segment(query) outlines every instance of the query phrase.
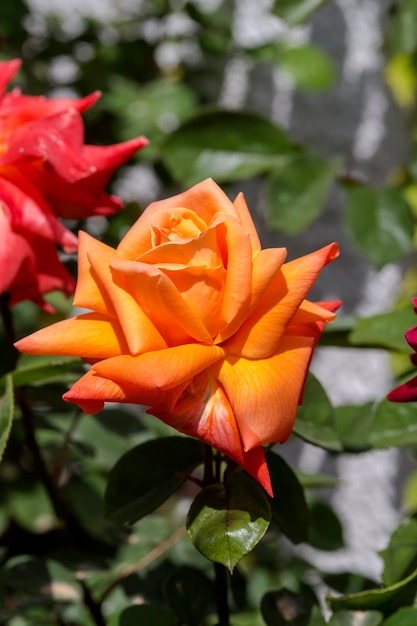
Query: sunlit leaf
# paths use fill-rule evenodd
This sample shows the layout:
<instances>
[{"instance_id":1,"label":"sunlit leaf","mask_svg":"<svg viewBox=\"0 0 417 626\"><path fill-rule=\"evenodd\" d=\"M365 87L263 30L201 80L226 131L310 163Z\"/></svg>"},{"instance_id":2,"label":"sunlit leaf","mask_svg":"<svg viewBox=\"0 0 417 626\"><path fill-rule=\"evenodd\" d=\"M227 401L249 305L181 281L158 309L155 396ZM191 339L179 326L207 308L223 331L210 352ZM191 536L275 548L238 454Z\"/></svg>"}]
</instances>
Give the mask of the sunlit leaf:
<instances>
[{"instance_id":1,"label":"sunlit leaf","mask_svg":"<svg viewBox=\"0 0 417 626\"><path fill-rule=\"evenodd\" d=\"M317 10L327 2L327 0L275 0L273 8L273 12L290 24L295 25L305 21L309 18L311 14Z\"/></svg>"},{"instance_id":2,"label":"sunlit leaf","mask_svg":"<svg viewBox=\"0 0 417 626\"><path fill-rule=\"evenodd\" d=\"M187 187L211 176L218 182L245 178L276 169L282 165L294 149L293 145L285 133L267 119L255 113L214 110L195 117L185 123L173 132L161 148L164 162L175 180Z\"/></svg>"},{"instance_id":3,"label":"sunlit leaf","mask_svg":"<svg viewBox=\"0 0 417 626\"><path fill-rule=\"evenodd\" d=\"M145 442L133 448L120 459L110 473L105 498L105 515L117 523L130 524L153 511L158 507L183 484L188 474L198 465L202 462L202 444L196 440L184 437L166 437Z\"/></svg>"},{"instance_id":4,"label":"sunlit leaf","mask_svg":"<svg viewBox=\"0 0 417 626\"><path fill-rule=\"evenodd\" d=\"M384 560L383 580L384 584L388 586L396 583L400 581L416 569L417 565L417 521L413 519L408 519L403 521L393 533L391 537L387 548L379 553Z\"/></svg>"},{"instance_id":5,"label":"sunlit leaf","mask_svg":"<svg viewBox=\"0 0 417 626\"><path fill-rule=\"evenodd\" d=\"M333 408L322 386L316 378L310 374L308 378L304 393L303 405L298 409L297 416L294 428L294 433L309 442L332 451L341 451L342 447L335 428L334 415Z\"/></svg>"},{"instance_id":6,"label":"sunlit leaf","mask_svg":"<svg viewBox=\"0 0 417 626\"><path fill-rule=\"evenodd\" d=\"M266 532L271 518L271 512L268 500L264 490L256 482L241 471L237 470L229 474L225 480L225 484L220 483L204 488L196 497L190 509L187 520L187 528L191 539L195 547L209 560L223 564L231 571L242 557L252 550Z\"/></svg>"},{"instance_id":7,"label":"sunlit leaf","mask_svg":"<svg viewBox=\"0 0 417 626\"><path fill-rule=\"evenodd\" d=\"M290 74L298 87L305 90L316 91L329 88L333 85L335 78L335 67L330 57L318 47L311 44L306 44L301 46L293 47L282 50L279 56L279 66Z\"/></svg>"},{"instance_id":8,"label":"sunlit leaf","mask_svg":"<svg viewBox=\"0 0 417 626\"><path fill-rule=\"evenodd\" d=\"M413 308L410 303L410 305L398 310L373 316L357 319L355 326L349 337L350 343L355 346L382 348L409 352L410 349L404 337L405 331L417 323L417 318Z\"/></svg>"},{"instance_id":9,"label":"sunlit leaf","mask_svg":"<svg viewBox=\"0 0 417 626\"><path fill-rule=\"evenodd\" d=\"M389 42L393 50L397 53L401 53L405 54L412 53L417 49L417 5L415 0L396 0L393 11L388 22L388 26Z\"/></svg>"},{"instance_id":10,"label":"sunlit leaf","mask_svg":"<svg viewBox=\"0 0 417 626\"><path fill-rule=\"evenodd\" d=\"M288 234L295 234L307 228L320 214L324 209L324 203L339 166L339 161L328 162L318 156L308 153L301 153L290 158L282 169L272 175L268 182L266 189L266 201L268 212L268 222L271 227L279 229Z\"/></svg>"},{"instance_id":11,"label":"sunlit leaf","mask_svg":"<svg viewBox=\"0 0 417 626\"><path fill-rule=\"evenodd\" d=\"M367 188L354 188L350 190L346 210L346 228L352 240L363 254L379 269L388 263L400 259L412 249L414 228L410 207L400 191L393 188L378 190Z\"/></svg>"},{"instance_id":12,"label":"sunlit leaf","mask_svg":"<svg viewBox=\"0 0 417 626\"><path fill-rule=\"evenodd\" d=\"M396 403L386 400L382 400L376 408L371 430L369 434L369 443L376 448L386 448L394 446L410 445L417 442L417 407L416 403Z\"/></svg>"},{"instance_id":13,"label":"sunlit leaf","mask_svg":"<svg viewBox=\"0 0 417 626\"><path fill-rule=\"evenodd\" d=\"M417 623L417 608L407 607L403 607L394 613L384 622L384 626L415 626Z\"/></svg>"},{"instance_id":14,"label":"sunlit leaf","mask_svg":"<svg viewBox=\"0 0 417 626\"><path fill-rule=\"evenodd\" d=\"M305 498L303 489L296 475L283 458L272 452L267 453L267 461L271 479L274 494L274 498L270 499L272 518L278 525L281 531L294 543L300 543L308 540L309 518L309 511Z\"/></svg>"},{"instance_id":15,"label":"sunlit leaf","mask_svg":"<svg viewBox=\"0 0 417 626\"><path fill-rule=\"evenodd\" d=\"M362 452L370 448L369 438L374 420L374 403L370 402L363 405L348 405L336 407L334 411L335 427L344 450L351 452Z\"/></svg>"},{"instance_id":16,"label":"sunlit leaf","mask_svg":"<svg viewBox=\"0 0 417 626\"><path fill-rule=\"evenodd\" d=\"M332 610L337 611L344 609L355 610L378 610L385 614L390 613L400 607L412 604L417 588L417 569L410 576L392 585L379 589L373 589L352 594L337 597L329 595L327 599L329 605Z\"/></svg>"}]
</instances>

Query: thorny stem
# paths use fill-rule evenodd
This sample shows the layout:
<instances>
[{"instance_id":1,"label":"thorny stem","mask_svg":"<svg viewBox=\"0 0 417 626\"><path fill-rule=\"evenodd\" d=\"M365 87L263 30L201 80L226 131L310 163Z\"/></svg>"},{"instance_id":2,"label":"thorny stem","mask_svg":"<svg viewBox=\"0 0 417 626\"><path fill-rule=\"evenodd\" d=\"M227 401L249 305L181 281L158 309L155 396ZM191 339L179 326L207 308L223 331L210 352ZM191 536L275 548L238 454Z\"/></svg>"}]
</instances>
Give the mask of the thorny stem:
<instances>
[{"instance_id":1,"label":"thorny stem","mask_svg":"<svg viewBox=\"0 0 417 626\"><path fill-rule=\"evenodd\" d=\"M15 389L16 402L20 408L27 446L31 453L37 473L46 490L59 524L63 527L69 539L76 538L79 534L78 522L72 517L60 495L60 493L49 472L36 438L33 412L28 399L23 388ZM3 323L12 369L16 368L19 354L14 345L16 339L14 329L13 320L9 305L10 298L8 293L0 294L0 313ZM86 585L82 582L84 604L89 611L95 626L106 626L100 604L95 601Z\"/></svg>"},{"instance_id":2,"label":"thorny stem","mask_svg":"<svg viewBox=\"0 0 417 626\"><path fill-rule=\"evenodd\" d=\"M220 623L225 626L229 625L230 612L228 602L228 572L225 566L220 563L214 563L215 583L216 605L218 618ZM221 457L217 452L214 458L212 447L204 443L204 476L203 483L205 487L220 481L220 467ZM215 473L213 473L213 464L215 468Z\"/></svg>"}]
</instances>

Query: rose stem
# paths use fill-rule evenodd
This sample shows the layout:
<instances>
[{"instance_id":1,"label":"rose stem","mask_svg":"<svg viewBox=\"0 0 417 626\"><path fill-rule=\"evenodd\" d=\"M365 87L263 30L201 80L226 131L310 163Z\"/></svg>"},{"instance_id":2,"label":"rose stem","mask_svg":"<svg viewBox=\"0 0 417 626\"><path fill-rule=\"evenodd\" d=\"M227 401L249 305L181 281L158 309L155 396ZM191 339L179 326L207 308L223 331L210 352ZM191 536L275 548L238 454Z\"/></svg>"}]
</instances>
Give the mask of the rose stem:
<instances>
[{"instance_id":1,"label":"rose stem","mask_svg":"<svg viewBox=\"0 0 417 626\"><path fill-rule=\"evenodd\" d=\"M216 603L218 619L222 626L228 626L230 613L228 603L228 572L225 566L219 563L214 562L215 584ZM216 457L216 475L214 475L213 470L214 459L213 450L208 444L203 444L204 471L203 486L208 486L220 481L219 472L220 461Z\"/></svg>"}]
</instances>

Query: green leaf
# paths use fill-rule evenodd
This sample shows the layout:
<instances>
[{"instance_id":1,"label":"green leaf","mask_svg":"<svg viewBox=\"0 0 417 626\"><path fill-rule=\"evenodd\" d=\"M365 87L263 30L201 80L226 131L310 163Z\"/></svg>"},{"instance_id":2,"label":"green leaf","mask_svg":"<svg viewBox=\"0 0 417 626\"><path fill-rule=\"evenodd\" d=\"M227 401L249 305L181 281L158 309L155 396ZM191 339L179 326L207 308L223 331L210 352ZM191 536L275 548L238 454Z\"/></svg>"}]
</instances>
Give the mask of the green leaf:
<instances>
[{"instance_id":1,"label":"green leaf","mask_svg":"<svg viewBox=\"0 0 417 626\"><path fill-rule=\"evenodd\" d=\"M409 352L410 349L405 339L404 334L406 330L415 325L417 321L416 315L412 306L407 306L398 310L365 318L358 318L354 330L350 333L349 338L350 343L355 346L381 348L393 350L405 351Z\"/></svg>"},{"instance_id":2,"label":"green leaf","mask_svg":"<svg viewBox=\"0 0 417 626\"><path fill-rule=\"evenodd\" d=\"M265 594L262 599L261 604L261 608L262 616L267 626L308 626L310 619L312 608L312 602L309 598L296 594L285 588L278 591L272 591Z\"/></svg>"},{"instance_id":3,"label":"green leaf","mask_svg":"<svg viewBox=\"0 0 417 626\"><path fill-rule=\"evenodd\" d=\"M395 11L391 16L388 25L389 41L394 52L401 54L410 54L416 51L417 47L417 5L415 0L397 0L395 4Z\"/></svg>"},{"instance_id":4,"label":"green leaf","mask_svg":"<svg viewBox=\"0 0 417 626\"><path fill-rule=\"evenodd\" d=\"M338 611L343 609L356 610L378 610L385 614L391 613L401 606L412 604L417 590L417 569L411 575L396 584L385 587L381 589L373 589L353 594L350 594L338 597L328 596L327 600L331 610Z\"/></svg>"},{"instance_id":5,"label":"green leaf","mask_svg":"<svg viewBox=\"0 0 417 626\"><path fill-rule=\"evenodd\" d=\"M354 188L349 191L349 195L346 207L346 227L350 236L361 252L379 269L386 264L400 259L412 250L414 227L410 208L401 192L394 188L379 190L367 188Z\"/></svg>"},{"instance_id":6,"label":"green leaf","mask_svg":"<svg viewBox=\"0 0 417 626\"><path fill-rule=\"evenodd\" d=\"M383 623L384 615L378 611L341 611L333 615L328 624L330 626L379 626Z\"/></svg>"},{"instance_id":7,"label":"green leaf","mask_svg":"<svg viewBox=\"0 0 417 626\"><path fill-rule=\"evenodd\" d=\"M223 564L231 571L242 557L253 549L265 533L269 525L271 517L271 512L268 500L264 490L252 479L240 470L234 470L225 479L225 483L218 483L205 488L197 495L190 509L187 519L187 527L192 543L209 560Z\"/></svg>"},{"instance_id":8,"label":"green leaf","mask_svg":"<svg viewBox=\"0 0 417 626\"><path fill-rule=\"evenodd\" d=\"M393 614L384 622L384 626L415 626L417 623L417 608L403 607Z\"/></svg>"},{"instance_id":9,"label":"green leaf","mask_svg":"<svg viewBox=\"0 0 417 626\"><path fill-rule=\"evenodd\" d=\"M213 590L211 582L197 569L190 567L182 567L175 571L166 581L164 585L164 594L172 611L176 616L181 624L187 624L187 626L200 626L203 622L212 599L213 595Z\"/></svg>"},{"instance_id":10,"label":"green leaf","mask_svg":"<svg viewBox=\"0 0 417 626\"><path fill-rule=\"evenodd\" d=\"M417 568L417 522L414 518L403 521L393 533L387 548L379 553L384 562L384 568L382 577L385 585L391 585L397 583L407 576Z\"/></svg>"},{"instance_id":11,"label":"green leaf","mask_svg":"<svg viewBox=\"0 0 417 626\"><path fill-rule=\"evenodd\" d=\"M305 489L330 488L338 486L340 482L338 478L334 476L328 474L320 473L308 473L298 470L294 470L295 474L297 477L301 485Z\"/></svg>"},{"instance_id":12,"label":"green leaf","mask_svg":"<svg viewBox=\"0 0 417 626\"><path fill-rule=\"evenodd\" d=\"M307 380L304 395L303 404L298 410L293 432L304 440L329 450L334 451L341 451L342 447L335 428L334 415L333 408L323 388L317 379L311 373Z\"/></svg>"},{"instance_id":13,"label":"green leaf","mask_svg":"<svg viewBox=\"0 0 417 626\"><path fill-rule=\"evenodd\" d=\"M374 421L374 403L370 402L363 405L353 405L339 406L334 409L335 425L338 436L343 445L344 450L351 452L363 452L370 448L369 438L371 429Z\"/></svg>"},{"instance_id":14,"label":"green leaf","mask_svg":"<svg viewBox=\"0 0 417 626\"><path fill-rule=\"evenodd\" d=\"M70 382L79 377L74 375L68 376L68 375L82 370L83 364L81 359L70 357L47 357L27 355L23 355L19 358L18 367L11 374L13 381L15 387L34 384L44 384L57 381L63 383L67 380ZM5 376L0 381L0 388L2 388L5 382Z\"/></svg>"},{"instance_id":15,"label":"green leaf","mask_svg":"<svg viewBox=\"0 0 417 626\"><path fill-rule=\"evenodd\" d=\"M324 5L329 0L275 0L273 8L273 12L291 25L296 25L305 21L310 17L310 15Z\"/></svg>"},{"instance_id":16,"label":"green leaf","mask_svg":"<svg viewBox=\"0 0 417 626\"><path fill-rule=\"evenodd\" d=\"M325 200L340 164L339 160L328 162L315 155L308 153L295 155L287 161L281 170L271 176L266 187L266 203L268 211L268 223L270 227L276 228L288 234L295 234L304 230L317 218L324 209Z\"/></svg>"},{"instance_id":17,"label":"green leaf","mask_svg":"<svg viewBox=\"0 0 417 626\"><path fill-rule=\"evenodd\" d=\"M184 483L186 476L198 465L202 462L202 444L194 439L183 437L175 436L148 441L133 448L120 459L110 473L105 498L105 515L117 523L131 524L153 511L157 508Z\"/></svg>"},{"instance_id":18,"label":"green leaf","mask_svg":"<svg viewBox=\"0 0 417 626\"><path fill-rule=\"evenodd\" d=\"M294 151L293 144L283 131L266 119L255 113L215 110L198 115L188 121L171 134L161 148L163 159L173 178L182 185L189 186L209 177L213 177L218 182L229 181L249 177L281 167L290 152Z\"/></svg>"},{"instance_id":19,"label":"green leaf","mask_svg":"<svg viewBox=\"0 0 417 626\"><path fill-rule=\"evenodd\" d=\"M317 46L310 44L306 44L301 46L288 48L282 51L279 56L279 66L290 74L299 88L312 91L322 90L331 87L335 80L335 67L330 57Z\"/></svg>"},{"instance_id":20,"label":"green leaf","mask_svg":"<svg viewBox=\"0 0 417 626\"><path fill-rule=\"evenodd\" d=\"M331 551L340 549L344 547L343 532L342 526L338 518L332 509L325 503L318 501L313 501L310 505L310 516L309 539L310 545L321 550Z\"/></svg>"},{"instance_id":21,"label":"green leaf","mask_svg":"<svg viewBox=\"0 0 417 626\"><path fill-rule=\"evenodd\" d=\"M417 408L416 403L395 403L384 399L376 408L371 430L369 434L369 442L373 448L386 448L394 446L398 446L409 445L417 443Z\"/></svg>"},{"instance_id":22,"label":"green leaf","mask_svg":"<svg viewBox=\"0 0 417 626\"><path fill-rule=\"evenodd\" d=\"M270 499L272 518L277 524L283 533L295 544L308 541L309 517L309 511L305 498L303 489L296 475L283 458L270 451L266 456L274 494L274 498Z\"/></svg>"},{"instance_id":23,"label":"green leaf","mask_svg":"<svg viewBox=\"0 0 417 626\"><path fill-rule=\"evenodd\" d=\"M129 607L120 614L118 626L138 626L139 624L157 626L177 626L178 624L177 620L166 610L158 606L142 604L142 605Z\"/></svg>"},{"instance_id":24,"label":"green leaf","mask_svg":"<svg viewBox=\"0 0 417 626\"><path fill-rule=\"evenodd\" d=\"M5 377L5 392L0 401L0 460L1 462L7 443L9 437L14 416L14 392L12 376L10 374Z\"/></svg>"}]
</instances>

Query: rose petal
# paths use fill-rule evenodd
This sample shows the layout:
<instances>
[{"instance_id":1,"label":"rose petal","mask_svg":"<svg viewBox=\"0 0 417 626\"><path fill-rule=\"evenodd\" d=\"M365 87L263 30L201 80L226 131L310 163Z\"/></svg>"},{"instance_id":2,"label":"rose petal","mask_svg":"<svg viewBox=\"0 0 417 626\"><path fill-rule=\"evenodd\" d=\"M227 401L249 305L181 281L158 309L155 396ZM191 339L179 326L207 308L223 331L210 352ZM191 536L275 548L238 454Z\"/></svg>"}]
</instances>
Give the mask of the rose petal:
<instances>
[{"instance_id":1,"label":"rose petal","mask_svg":"<svg viewBox=\"0 0 417 626\"><path fill-rule=\"evenodd\" d=\"M223 357L224 353L222 349L215 346L207 346L196 344L189 344L146 353L136 357L126 356L115 357L96 363L92 367L99 375L116 381L134 384L147 389L168 389L187 381Z\"/></svg>"},{"instance_id":2,"label":"rose petal","mask_svg":"<svg viewBox=\"0 0 417 626\"><path fill-rule=\"evenodd\" d=\"M17 342L15 347L22 352L32 354L47 354L71 356L77 356L86 360L99 359L105 359L126 353L128 349L121 327L117 320L105 317L97 313L89 313L64 320L42 329Z\"/></svg>"},{"instance_id":3,"label":"rose petal","mask_svg":"<svg viewBox=\"0 0 417 626\"><path fill-rule=\"evenodd\" d=\"M105 378L101 377L95 372L91 370L79 380L72 387L63 397L66 401L71 402L79 406L87 413L92 414L97 413L103 409L105 402L116 402L134 404L139 404L147 406L152 404L156 401L168 411L172 409L186 386L187 382L178 386L165 391L158 389L144 389L136 385L118 382Z\"/></svg>"},{"instance_id":4,"label":"rose petal","mask_svg":"<svg viewBox=\"0 0 417 626\"><path fill-rule=\"evenodd\" d=\"M300 396L306 375L308 365L315 342L315 337L284 336L276 353L267 359L253 360L230 356L220 363L213 365L211 368L223 386L235 413L245 451L267 443L285 441L291 433Z\"/></svg>"}]
</instances>

